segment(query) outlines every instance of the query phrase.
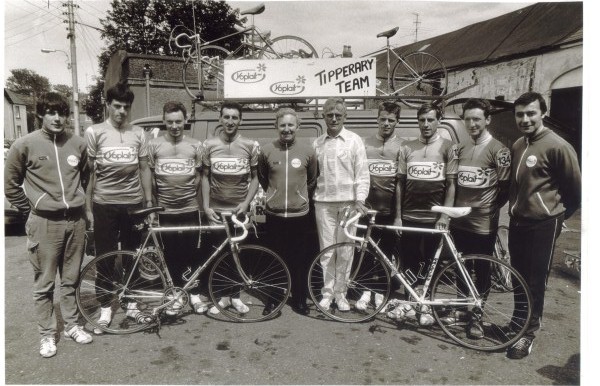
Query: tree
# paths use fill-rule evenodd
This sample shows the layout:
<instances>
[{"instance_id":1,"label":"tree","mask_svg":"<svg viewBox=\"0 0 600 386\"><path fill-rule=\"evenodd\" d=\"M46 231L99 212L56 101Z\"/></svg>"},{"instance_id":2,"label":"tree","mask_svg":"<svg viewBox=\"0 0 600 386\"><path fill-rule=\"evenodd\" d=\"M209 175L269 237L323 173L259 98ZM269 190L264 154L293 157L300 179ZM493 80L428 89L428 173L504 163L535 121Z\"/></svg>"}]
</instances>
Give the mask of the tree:
<instances>
[{"instance_id":1,"label":"tree","mask_svg":"<svg viewBox=\"0 0 600 386\"><path fill-rule=\"evenodd\" d=\"M102 111L103 107L94 105L101 100L102 88L98 86L104 83L104 77L111 55L118 50L124 50L130 53L166 55L178 56L182 51L169 41L171 31L177 27L177 31L185 31L192 36L198 30L203 40L211 40L231 34L235 32L234 24L237 19L236 13L223 1L201 0L175 0L167 1L145 0L112 0L111 5L112 9L107 12L107 17L100 20L103 30L102 37L108 44L99 57L99 70L102 75L97 80L97 84L91 87L86 106L86 113L95 120L97 116L92 115ZM237 35L222 42L223 47L230 49L236 49L241 43L241 35Z\"/></svg>"},{"instance_id":2,"label":"tree","mask_svg":"<svg viewBox=\"0 0 600 386\"><path fill-rule=\"evenodd\" d=\"M89 91L86 98L82 100L82 108L86 115L90 117L94 123L101 123L104 119L104 108L102 95L104 86L104 79L97 79L94 85L90 86Z\"/></svg>"},{"instance_id":3,"label":"tree","mask_svg":"<svg viewBox=\"0 0 600 386\"><path fill-rule=\"evenodd\" d=\"M50 83L47 77L41 76L34 71L29 69L15 69L10 70L11 74L6 81L6 88L7 88L19 94L26 95L32 97L35 105L35 100L42 94L50 91Z\"/></svg>"}]
</instances>

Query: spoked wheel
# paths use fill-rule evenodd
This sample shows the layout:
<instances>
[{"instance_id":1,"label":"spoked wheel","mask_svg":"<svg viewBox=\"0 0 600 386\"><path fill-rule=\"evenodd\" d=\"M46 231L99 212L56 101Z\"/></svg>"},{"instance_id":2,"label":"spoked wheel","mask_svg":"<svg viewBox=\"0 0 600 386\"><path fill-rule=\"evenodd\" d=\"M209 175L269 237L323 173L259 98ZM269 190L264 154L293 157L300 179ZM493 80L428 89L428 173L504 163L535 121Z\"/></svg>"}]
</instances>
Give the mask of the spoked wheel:
<instances>
[{"instance_id":1,"label":"spoked wheel","mask_svg":"<svg viewBox=\"0 0 600 386\"><path fill-rule=\"evenodd\" d=\"M464 263L481 296L481 301L479 305L469 292L465 279L459 272L459 268L456 262L451 262L440 271L433 282L431 300L446 303L446 306L433 306L433 313L439 325L448 336L460 344L470 348L486 351L494 351L508 347L518 340L525 332L530 322L532 301L530 291L521 275L513 268L500 261L489 256L477 255L464 256ZM511 287L501 287L496 285L494 276L489 273L499 269L508 270L511 274Z\"/></svg>"},{"instance_id":2,"label":"spoked wheel","mask_svg":"<svg viewBox=\"0 0 600 386\"><path fill-rule=\"evenodd\" d=\"M98 257L87 264L83 269L80 276L80 281L76 290L76 300L81 313L93 329L116 334L123 334L135 332L148 328L153 322L152 310L163 303L163 298L167 286L163 272L153 261L142 256L140 260L136 260L136 253L129 251L113 251ZM110 309L111 319L109 324L98 323L101 316L102 307L106 310Z\"/></svg>"},{"instance_id":3,"label":"spoked wheel","mask_svg":"<svg viewBox=\"0 0 600 386\"><path fill-rule=\"evenodd\" d=\"M497 259L502 261L508 265L510 265L510 256L508 248L508 226L499 226L497 231L494 249L494 257ZM500 287L498 288L511 288L511 274L509 270L504 269L504 266L500 265L496 265L491 273L494 277L494 283Z\"/></svg>"},{"instance_id":4,"label":"spoked wheel","mask_svg":"<svg viewBox=\"0 0 600 386\"><path fill-rule=\"evenodd\" d=\"M344 322L362 322L373 318L385 306L391 290L391 283L389 271L370 249L361 250L361 244L348 242L336 244L326 248L317 255L310 266L308 280L310 296L318 309L324 314L332 319ZM343 305L337 304L335 296L332 297L332 288L337 281L344 280L345 272L348 278L344 293L351 309L345 311ZM341 263L342 260L351 264ZM332 300L329 305L327 298Z\"/></svg>"},{"instance_id":5,"label":"spoked wheel","mask_svg":"<svg viewBox=\"0 0 600 386\"><path fill-rule=\"evenodd\" d=\"M425 96L429 97L445 95L447 88L447 71L442 61L432 54L425 52L413 52L403 57L395 64L392 74L392 86L394 91L393 95L401 96L404 95L415 97L400 100L409 107L417 107L426 102L433 102L429 99L420 99L419 96Z\"/></svg>"},{"instance_id":6,"label":"spoked wheel","mask_svg":"<svg viewBox=\"0 0 600 386\"><path fill-rule=\"evenodd\" d=\"M210 273L209 280L209 292L213 303L222 314L232 320L240 322L253 322L270 319L276 316L285 304L290 292L290 277L288 269L282 259L274 252L264 247L253 245L239 246L238 257L240 262L238 267L232 252L226 253L216 261ZM249 281L244 281L243 274Z\"/></svg>"},{"instance_id":7,"label":"spoked wheel","mask_svg":"<svg viewBox=\"0 0 600 386\"><path fill-rule=\"evenodd\" d=\"M263 48L259 53L258 59L313 59L318 58L318 54L312 45L305 40L297 36L285 35L273 39L267 44Z\"/></svg>"},{"instance_id":8,"label":"spoked wheel","mask_svg":"<svg viewBox=\"0 0 600 386\"><path fill-rule=\"evenodd\" d=\"M192 50L183 67L182 78L185 89L190 96L195 100L199 95L206 96L207 99L214 100L223 98L224 66L224 60L230 56L230 52L224 48L217 46L207 45L200 48L199 55L196 50Z\"/></svg>"}]
</instances>

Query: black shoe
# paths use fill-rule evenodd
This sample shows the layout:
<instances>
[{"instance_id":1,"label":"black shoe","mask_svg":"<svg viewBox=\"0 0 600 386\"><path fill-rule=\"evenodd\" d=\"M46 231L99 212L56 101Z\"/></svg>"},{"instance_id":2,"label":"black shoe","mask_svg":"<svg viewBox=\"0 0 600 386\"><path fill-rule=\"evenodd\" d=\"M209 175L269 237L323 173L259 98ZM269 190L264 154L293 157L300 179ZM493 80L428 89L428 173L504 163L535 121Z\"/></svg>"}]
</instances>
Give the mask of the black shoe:
<instances>
[{"instance_id":1,"label":"black shoe","mask_svg":"<svg viewBox=\"0 0 600 386\"><path fill-rule=\"evenodd\" d=\"M514 344L507 350L506 356L510 359L521 359L529 355L532 351L533 339L524 337L522 337Z\"/></svg>"},{"instance_id":2,"label":"black shoe","mask_svg":"<svg viewBox=\"0 0 600 386\"><path fill-rule=\"evenodd\" d=\"M267 303L264 308L262 314L264 316L266 316L272 313L275 307L276 306L272 303Z\"/></svg>"},{"instance_id":3,"label":"black shoe","mask_svg":"<svg viewBox=\"0 0 600 386\"><path fill-rule=\"evenodd\" d=\"M310 311L307 304L304 302L301 302L297 303L293 303L292 306L293 311L301 315L307 315L311 312Z\"/></svg>"}]
</instances>

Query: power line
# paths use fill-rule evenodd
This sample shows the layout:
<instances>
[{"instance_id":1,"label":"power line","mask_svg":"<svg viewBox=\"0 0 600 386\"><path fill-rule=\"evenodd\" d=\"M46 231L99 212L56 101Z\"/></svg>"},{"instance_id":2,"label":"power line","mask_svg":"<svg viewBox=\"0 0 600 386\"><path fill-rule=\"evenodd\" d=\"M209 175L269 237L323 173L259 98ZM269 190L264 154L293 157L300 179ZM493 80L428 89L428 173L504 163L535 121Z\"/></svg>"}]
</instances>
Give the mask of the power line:
<instances>
[{"instance_id":1,"label":"power line","mask_svg":"<svg viewBox=\"0 0 600 386\"><path fill-rule=\"evenodd\" d=\"M7 48L8 46L12 46L19 43L32 38L33 37L49 31L58 26L59 25L55 25L45 30L39 32L33 35L25 37L25 38L13 43L7 44L6 43Z\"/></svg>"}]
</instances>

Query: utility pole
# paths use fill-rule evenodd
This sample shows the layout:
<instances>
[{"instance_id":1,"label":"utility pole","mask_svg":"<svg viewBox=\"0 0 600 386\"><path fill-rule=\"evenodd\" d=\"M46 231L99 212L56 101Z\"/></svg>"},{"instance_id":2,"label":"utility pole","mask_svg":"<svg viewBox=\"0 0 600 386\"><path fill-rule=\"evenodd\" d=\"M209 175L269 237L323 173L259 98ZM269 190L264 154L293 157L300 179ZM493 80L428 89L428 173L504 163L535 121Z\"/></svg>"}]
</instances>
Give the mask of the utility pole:
<instances>
[{"instance_id":1,"label":"utility pole","mask_svg":"<svg viewBox=\"0 0 600 386\"><path fill-rule=\"evenodd\" d=\"M74 7L79 7L73 4L73 0L67 0L67 3L62 5L67 7L68 25L68 33L67 37L70 41L70 49L71 71L72 79L73 109L73 123L74 133L79 136L80 135L79 118L79 101L78 88L77 71L75 26Z\"/></svg>"},{"instance_id":2,"label":"utility pole","mask_svg":"<svg viewBox=\"0 0 600 386\"><path fill-rule=\"evenodd\" d=\"M415 42L419 41L418 40L418 32L419 24L421 24L421 22L419 22L419 14L417 13L413 13L416 17L416 19L414 23L415 25Z\"/></svg>"}]
</instances>

